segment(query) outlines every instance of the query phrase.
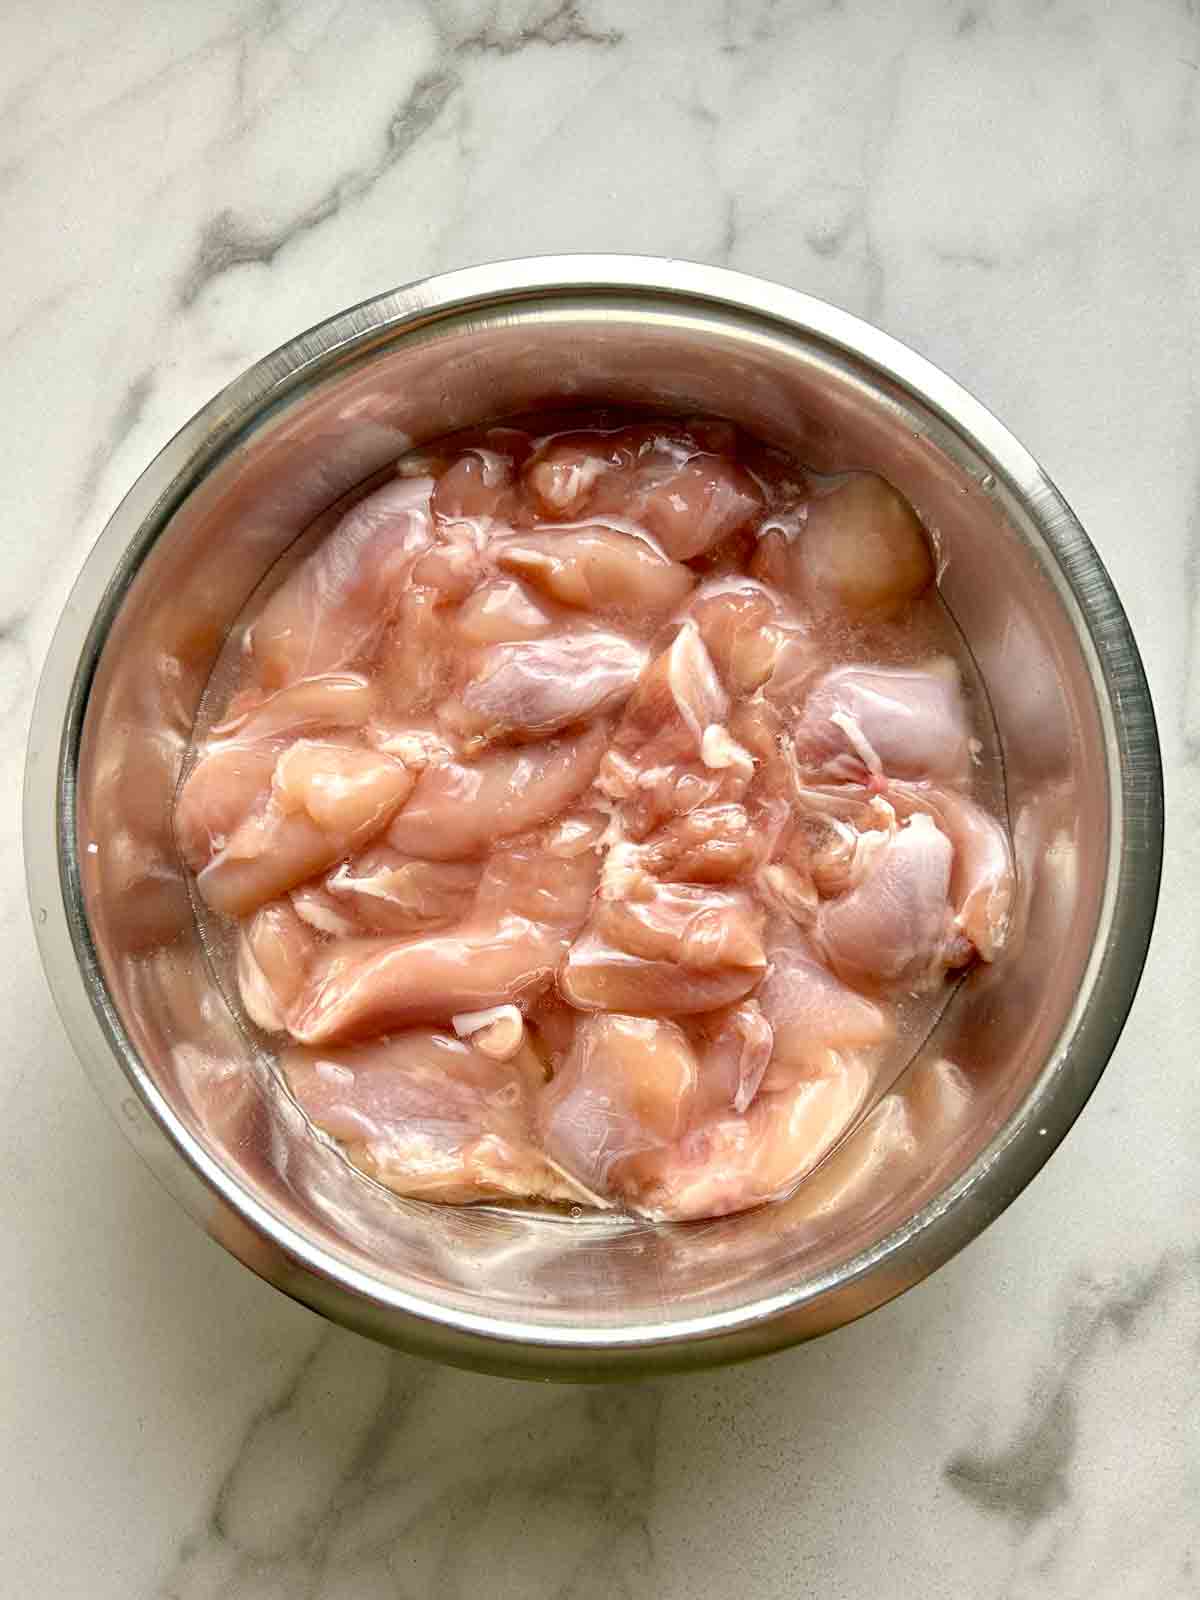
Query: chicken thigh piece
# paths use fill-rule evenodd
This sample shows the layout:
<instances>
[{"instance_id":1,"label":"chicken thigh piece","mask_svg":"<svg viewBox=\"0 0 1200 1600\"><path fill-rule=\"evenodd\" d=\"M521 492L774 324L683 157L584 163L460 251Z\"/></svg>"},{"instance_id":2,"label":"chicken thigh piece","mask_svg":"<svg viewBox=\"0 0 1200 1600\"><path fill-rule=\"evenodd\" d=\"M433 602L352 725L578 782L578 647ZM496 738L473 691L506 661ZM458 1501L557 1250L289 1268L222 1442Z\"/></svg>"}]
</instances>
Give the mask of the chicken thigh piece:
<instances>
[{"instance_id":1,"label":"chicken thigh piece","mask_svg":"<svg viewBox=\"0 0 1200 1600\"><path fill-rule=\"evenodd\" d=\"M846 985L823 965L809 945L793 929L791 936L768 939L768 972L755 998L773 1033L772 1053L761 1086L771 1092L787 1088L800 1077L825 1069L834 1057L863 1056L892 1039L895 1029L891 1016L883 1007Z\"/></svg>"},{"instance_id":2,"label":"chicken thigh piece","mask_svg":"<svg viewBox=\"0 0 1200 1600\"><path fill-rule=\"evenodd\" d=\"M300 918L288 900L278 900L264 905L240 927L237 961L237 976L240 997L247 1016L267 1033L284 1030L288 1016L302 994L318 943L314 930Z\"/></svg>"},{"instance_id":3,"label":"chicken thigh piece","mask_svg":"<svg viewBox=\"0 0 1200 1600\"><path fill-rule=\"evenodd\" d=\"M592 716L617 710L633 690L646 663L647 651L617 632L596 631L558 633L543 638L497 644L484 651L458 702L443 711L443 719L460 735L530 739L544 738Z\"/></svg>"},{"instance_id":4,"label":"chicken thigh piece","mask_svg":"<svg viewBox=\"0 0 1200 1600\"><path fill-rule=\"evenodd\" d=\"M332 531L271 596L248 630L245 645L255 678L266 689L285 687L298 679L342 669L370 648L382 633L405 582L412 560L432 543L430 497L433 485L429 477L394 480L354 505Z\"/></svg>"},{"instance_id":5,"label":"chicken thigh piece","mask_svg":"<svg viewBox=\"0 0 1200 1600\"><path fill-rule=\"evenodd\" d=\"M970 729L957 666L945 656L923 668L845 666L834 668L814 683L803 702L801 717L792 732L798 759L828 781L858 783L886 778L963 782L972 767Z\"/></svg>"},{"instance_id":6,"label":"chicken thigh piece","mask_svg":"<svg viewBox=\"0 0 1200 1600\"><path fill-rule=\"evenodd\" d=\"M855 473L828 492L814 496L805 503L802 527L788 545L787 562L791 593L808 606L819 610L836 609L858 622L896 617L934 582L934 561L929 542L909 502L885 480L871 473Z\"/></svg>"},{"instance_id":7,"label":"chicken thigh piece","mask_svg":"<svg viewBox=\"0 0 1200 1600\"><path fill-rule=\"evenodd\" d=\"M764 975L766 961L761 942L761 914L749 895L697 885L657 884L642 899L598 899L587 927L570 949L557 979L562 997L580 1009L677 1016L710 1011L733 1004L751 992Z\"/></svg>"},{"instance_id":8,"label":"chicken thigh piece","mask_svg":"<svg viewBox=\"0 0 1200 1600\"><path fill-rule=\"evenodd\" d=\"M950 890L956 928L966 937L983 960L993 962L1006 943L1016 889L1015 867L1008 832L999 819L965 796L950 789L919 785L894 785L896 809L914 808L928 811L951 842L954 853Z\"/></svg>"},{"instance_id":9,"label":"chicken thigh piece","mask_svg":"<svg viewBox=\"0 0 1200 1600\"><path fill-rule=\"evenodd\" d=\"M608 1012L582 1018L565 1062L539 1096L537 1116L543 1146L556 1162L592 1189L606 1193L612 1168L633 1154L671 1144L682 1136L689 1123L699 1084L699 1063L684 1031L676 1024L665 1019Z\"/></svg>"},{"instance_id":10,"label":"chicken thigh piece","mask_svg":"<svg viewBox=\"0 0 1200 1600\"><path fill-rule=\"evenodd\" d=\"M690 453L680 461L677 451L659 451L644 459L633 475L634 490L628 513L648 529L669 556L678 561L692 560L758 521L764 510L763 494L747 472L727 457L702 452Z\"/></svg>"},{"instance_id":11,"label":"chicken thigh piece","mask_svg":"<svg viewBox=\"0 0 1200 1600\"><path fill-rule=\"evenodd\" d=\"M865 1106L871 1083L869 1069L850 1057L823 1073L798 1079L789 1089L768 1094L760 1091L745 1114L721 1113L695 1126L675 1145L632 1158L621 1171L621 1193L633 1209L655 1220L680 1221L728 1215L786 1195L836 1146Z\"/></svg>"},{"instance_id":12,"label":"chicken thigh piece","mask_svg":"<svg viewBox=\"0 0 1200 1600\"><path fill-rule=\"evenodd\" d=\"M413 1029L368 1044L332 1050L294 1047L284 1053L280 1064L289 1089L311 1122L342 1143L350 1160L365 1173L404 1197L462 1204L487 1199L520 1198L573 1201L588 1197L547 1162L532 1140L532 1104L536 1081L524 1060L496 1061L466 1042L438 1032Z\"/></svg>"},{"instance_id":13,"label":"chicken thigh piece","mask_svg":"<svg viewBox=\"0 0 1200 1600\"><path fill-rule=\"evenodd\" d=\"M378 751L320 741L298 740L281 754L275 764L266 803L246 818L197 874L197 889L210 908L226 914L244 915L361 848L385 828L413 788L414 776L402 763Z\"/></svg>"},{"instance_id":14,"label":"chicken thigh piece","mask_svg":"<svg viewBox=\"0 0 1200 1600\"><path fill-rule=\"evenodd\" d=\"M864 879L846 894L820 905L814 928L815 946L844 982L869 989L901 984L918 987L943 974L952 933L949 897L953 851L950 842L927 814L917 813L894 832L874 858Z\"/></svg>"},{"instance_id":15,"label":"chicken thigh piece","mask_svg":"<svg viewBox=\"0 0 1200 1600\"><path fill-rule=\"evenodd\" d=\"M420 775L411 798L389 828L388 843L401 854L439 861L459 860L482 855L494 841L539 826L572 804L592 785L607 743L607 727L598 721L577 734L563 736L543 743L488 750L473 762L449 761L428 768Z\"/></svg>"},{"instance_id":16,"label":"chicken thigh piece","mask_svg":"<svg viewBox=\"0 0 1200 1600\"><path fill-rule=\"evenodd\" d=\"M563 853L532 837L500 849L483 873L473 907L463 921L434 934L399 940L348 940L325 947L312 964L306 989L287 1019L290 1033L304 1043L351 1040L421 1023L449 1023L453 1017L506 1005L524 1007L551 984L568 945L586 918L600 863L593 841L588 847Z\"/></svg>"},{"instance_id":17,"label":"chicken thigh piece","mask_svg":"<svg viewBox=\"0 0 1200 1600\"><path fill-rule=\"evenodd\" d=\"M601 524L569 525L514 536L496 542L496 561L503 571L512 573L549 598L569 607L619 617L661 616L675 609L694 586L697 578L687 567L669 558L654 542L636 532Z\"/></svg>"}]
</instances>

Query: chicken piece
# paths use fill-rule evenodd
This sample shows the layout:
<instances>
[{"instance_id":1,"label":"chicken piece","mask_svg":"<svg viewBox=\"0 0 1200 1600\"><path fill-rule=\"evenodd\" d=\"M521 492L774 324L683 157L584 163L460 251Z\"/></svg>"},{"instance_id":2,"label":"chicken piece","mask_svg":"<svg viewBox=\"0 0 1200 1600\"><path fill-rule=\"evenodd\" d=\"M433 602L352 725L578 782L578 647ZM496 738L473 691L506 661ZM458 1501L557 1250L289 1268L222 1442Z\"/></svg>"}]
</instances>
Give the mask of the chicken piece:
<instances>
[{"instance_id":1,"label":"chicken piece","mask_svg":"<svg viewBox=\"0 0 1200 1600\"><path fill-rule=\"evenodd\" d=\"M468 649L542 637L554 628L554 618L551 611L533 597L525 586L513 578L498 578L480 586L460 608L456 621L457 632Z\"/></svg>"},{"instance_id":2,"label":"chicken piece","mask_svg":"<svg viewBox=\"0 0 1200 1600\"><path fill-rule=\"evenodd\" d=\"M555 1161L593 1190L605 1192L613 1166L638 1153L675 1143L687 1128L699 1083L699 1062L680 1026L660 1018L604 1013L581 1020L567 1061L538 1097L537 1118L543 1146Z\"/></svg>"},{"instance_id":3,"label":"chicken piece","mask_svg":"<svg viewBox=\"0 0 1200 1600\"><path fill-rule=\"evenodd\" d=\"M669 646L649 665L619 724L613 742L616 749L639 757L653 740L653 762L658 765L700 757L705 729L725 722L731 707L695 621L685 620Z\"/></svg>"},{"instance_id":4,"label":"chicken piece","mask_svg":"<svg viewBox=\"0 0 1200 1600\"><path fill-rule=\"evenodd\" d=\"M314 963L305 995L289 1016L288 1025L295 1038L311 1043L366 1037L393 1028L428 1022L448 1022L456 1015L527 1002L549 986L569 942L586 918L599 866L594 832L591 847L555 854L546 838L518 838L497 852L486 866L468 917L440 933L396 941L356 941L326 949Z\"/></svg>"},{"instance_id":5,"label":"chicken piece","mask_svg":"<svg viewBox=\"0 0 1200 1600\"><path fill-rule=\"evenodd\" d=\"M932 551L924 530L907 500L881 477L866 473L853 475L831 492L808 500L802 534L789 547L792 591L813 607L837 608L858 622L896 617L932 584L935 570Z\"/></svg>"},{"instance_id":6,"label":"chicken piece","mask_svg":"<svg viewBox=\"0 0 1200 1600\"><path fill-rule=\"evenodd\" d=\"M732 739L723 725L730 706L694 621L685 620L669 646L652 661L627 704L598 777L598 787L611 799L619 802L624 828L640 839L670 819L714 802L737 803L744 795L754 772L753 757Z\"/></svg>"},{"instance_id":7,"label":"chicken piece","mask_svg":"<svg viewBox=\"0 0 1200 1600\"><path fill-rule=\"evenodd\" d=\"M254 689L235 696L221 721L213 725L208 734L209 744L232 739L246 743L314 730L361 729L369 722L373 711L373 692L366 678L359 674L336 673L298 680L288 687L265 695Z\"/></svg>"},{"instance_id":8,"label":"chicken piece","mask_svg":"<svg viewBox=\"0 0 1200 1600\"><path fill-rule=\"evenodd\" d=\"M377 844L353 860L341 862L319 886L306 885L293 892L293 904L301 918L323 932L343 937L351 933L373 933L398 937L432 931L460 921L470 910L479 886L481 865L474 861L436 862L404 856L386 844Z\"/></svg>"},{"instance_id":9,"label":"chicken piece","mask_svg":"<svg viewBox=\"0 0 1200 1600\"><path fill-rule=\"evenodd\" d=\"M634 476L635 489L629 513L645 525L672 559L683 562L701 556L726 539L755 524L765 510L762 494L749 474L732 461L720 455L697 453L680 462L656 453L640 465Z\"/></svg>"},{"instance_id":10,"label":"chicken piece","mask_svg":"<svg viewBox=\"0 0 1200 1600\"><path fill-rule=\"evenodd\" d=\"M639 859L649 872L667 880L689 883L718 883L751 876L760 858L763 840L744 804L728 803L702 806L661 826L640 848Z\"/></svg>"},{"instance_id":11,"label":"chicken piece","mask_svg":"<svg viewBox=\"0 0 1200 1600\"><path fill-rule=\"evenodd\" d=\"M1016 887L1015 869L1008 831L994 815L955 791L916 785L894 785L897 809L926 809L952 843L954 855L949 891L956 926L985 961L993 961L1006 944Z\"/></svg>"},{"instance_id":12,"label":"chicken piece","mask_svg":"<svg viewBox=\"0 0 1200 1600\"><path fill-rule=\"evenodd\" d=\"M695 585L695 576L688 568L667 558L651 541L635 532L599 524L543 528L535 533L515 535L497 542L495 553L499 568L518 576L551 599L578 609L638 618L665 614L675 609Z\"/></svg>"},{"instance_id":13,"label":"chicken piece","mask_svg":"<svg viewBox=\"0 0 1200 1600\"><path fill-rule=\"evenodd\" d=\"M876 856L860 885L841 897L821 903L813 933L818 948L839 976L850 984L869 987L899 984L919 985L942 972L951 930L949 895L953 851L949 840L928 815L917 813L898 829Z\"/></svg>"},{"instance_id":14,"label":"chicken piece","mask_svg":"<svg viewBox=\"0 0 1200 1600\"><path fill-rule=\"evenodd\" d=\"M506 453L477 446L465 452L438 478L431 500L432 512L439 523L469 521L478 525L493 522L508 523L517 504L512 461Z\"/></svg>"},{"instance_id":15,"label":"chicken piece","mask_svg":"<svg viewBox=\"0 0 1200 1600\"><path fill-rule=\"evenodd\" d=\"M572 946L558 976L559 991L570 1004L584 1011L611 1010L677 1016L706 1012L737 1002L753 989L762 976L763 967L728 965L705 969L683 968L674 962L638 957L605 942L594 932L585 932Z\"/></svg>"},{"instance_id":16,"label":"chicken piece","mask_svg":"<svg viewBox=\"0 0 1200 1600\"><path fill-rule=\"evenodd\" d=\"M539 514L554 517L576 517L586 510L601 479L630 466L633 460L633 451L611 446L603 435L589 432L555 436L546 442L525 465L523 480Z\"/></svg>"},{"instance_id":17,"label":"chicken piece","mask_svg":"<svg viewBox=\"0 0 1200 1600\"><path fill-rule=\"evenodd\" d=\"M657 884L643 900L597 899L590 924L572 946L559 975L559 990L567 1001L582 1010L613 1010L638 1014L683 1015L714 1010L742 999L760 980L767 966L759 935L761 915L748 895L710 889L702 886Z\"/></svg>"},{"instance_id":18,"label":"chicken piece","mask_svg":"<svg viewBox=\"0 0 1200 1600\"><path fill-rule=\"evenodd\" d=\"M774 671L781 644L780 626L786 621L795 628L798 624L789 617L779 596L765 585L741 575L707 580L693 593L685 613L695 624L722 683L736 696L751 694L767 681Z\"/></svg>"},{"instance_id":19,"label":"chicken piece","mask_svg":"<svg viewBox=\"0 0 1200 1600\"><path fill-rule=\"evenodd\" d=\"M603 889L594 910L591 926L601 939L633 955L672 962L702 970L731 966L763 970L766 966L761 939L762 914L750 895L743 890L725 890L685 883L654 883L641 898L606 898Z\"/></svg>"},{"instance_id":20,"label":"chicken piece","mask_svg":"<svg viewBox=\"0 0 1200 1600\"><path fill-rule=\"evenodd\" d=\"M566 736L541 744L489 750L471 765L454 760L427 768L418 779L414 793L389 830L388 843L400 853L429 860L452 861L482 855L495 840L533 829L570 806L593 783L607 742L607 728L597 722L575 736Z\"/></svg>"},{"instance_id":21,"label":"chicken piece","mask_svg":"<svg viewBox=\"0 0 1200 1600\"><path fill-rule=\"evenodd\" d=\"M263 905L240 929L237 962L237 975L240 998L248 1017L267 1033L284 1030L287 1016L300 999L317 946L316 936L287 901L280 900Z\"/></svg>"},{"instance_id":22,"label":"chicken piece","mask_svg":"<svg viewBox=\"0 0 1200 1600\"><path fill-rule=\"evenodd\" d=\"M788 1088L797 1078L828 1069L835 1059L860 1055L890 1041L896 1031L893 1019L881 1006L854 991L827 970L801 939L768 941L768 972L755 997L774 1034L772 1055L761 1088L772 1093Z\"/></svg>"},{"instance_id":23,"label":"chicken piece","mask_svg":"<svg viewBox=\"0 0 1200 1600\"><path fill-rule=\"evenodd\" d=\"M802 716L793 731L798 758L830 780L859 783L881 777L955 782L965 779L971 764L970 730L957 667L947 657L924 668L839 666L815 682L803 703Z\"/></svg>"},{"instance_id":24,"label":"chicken piece","mask_svg":"<svg viewBox=\"0 0 1200 1600\"><path fill-rule=\"evenodd\" d=\"M719 1114L695 1126L674 1146L633 1158L621 1172L622 1193L635 1210L655 1220L681 1221L732 1214L788 1194L837 1144L863 1109L870 1087L870 1073L853 1057L822 1074L801 1078L783 1092L759 1093L744 1115Z\"/></svg>"},{"instance_id":25,"label":"chicken piece","mask_svg":"<svg viewBox=\"0 0 1200 1600\"><path fill-rule=\"evenodd\" d=\"M773 1030L756 999L751 999L701 1020L702 1066L700 1100L708 1113L746 1112L762 1085L773 1052Z\"/></svg>"},{"instance_id":26,"label":"chicken piece","mask_svg":"<svg viewBox=\"0 0 1200 1600\"><path fill-rule=\"evenodd\" d=\"M604 631L557 634L540 639L499 644L484 651L475 672L462 691L461 700L444 713L450 727L466 736L542 738L590 717L615 710L629 697L645 665L648 653L621 634Z\"/></svg>"},{"instance_id":27,"label":"chicken piece","mask_svg":"<svg viewBox=\"0 0 1200 1600\"><path fill-rule=\"evenodd\" d=\"M495 1061L469 1043L438 1032L414 1029L368 1045L333 1050L293 1048L285 1052L279 1064L289 1088L302 1110L317 1127L342 1142L353 1165L400 1195L445 1203L467 1203L484 1199L523 1198L573 1201L589 1197L549 1165L531 1138L533 1081L523 1060Z\"/></svg>"},{"instance_id":28,"label":"chicken piece","mask_svg":"<svg viewBox=\"0 0 1200 1600\"><path fill-rule=\"evenodd\" d=\"M480 880L474 908L475 916L484 923L514 915L559 931L567 941L574 938L588 918L600 870L599 840L602 830L593 819L585 823L587 835L581 848L577 841L566 848L556 845L555 838L567 826L560 822L540 832L513 838L502 844L488 860Z\"/></svg>"},{"instance_id":29,"label":"chicken piece","mask_svg":"<svg viewBox=\"0 0 1200 1600\"><path fill-rule=\"evenodd\" d=\"M276 763L266 804L246 818L197 875L197 889L214 911L242 916L363 847L385 827L413 789L414 777L402 764L381 753L350 746L301 739L286 749Z\"/></svg>"},{"instance_id":30,"label":"chicken piece","mask_svg":"<svg viewBox=\"0 0 1200 1600\"><path fill-rule=\"evenodd\" d=\"M808 868L815 888L823 898L831 898L846 894L861 883L872 870L877 856L885 849L896 829L896 812L891 804L865 790L857 790L862 799L850 799L833 789L824 794L819 789L800 787L796 790L797 808L811 827L815 823L820 831L811 841L807 859Z\"/></svg>"},{"instance_id":31,"label":"chicken piece","mask_svg":"<svg viewBox=\"0 0 1200 1600\"><path fill-rule=\"evenodd\" d=\"M332 531L270 597L249 630L245 644L258 682L267 689L283 688L301 678L338 671L369 650L380 637L402 589L414 558L431 545L430 478L394 480L353 506Z\"/></svg>"},{"instance_id":32,"label":"chicken piece","mask_svg":"<svg viewBox=\"0 0 1200 1600\"><path fill-rule=\"evenodd\" d=\"M300 1042L314 1044L360 1039L423 1023L448 1023L453 1015L508 1004L524 1004L552 982L566 942L560 931L515 915L488 923L469 921L442 932L404 940L363 940L334 945L317 955L303 999L288 1017L288 1029Z\"/></svg>"},{"instance_id":33,"label":"chicken piece","mask_svg":"<svg viewBox=\"0 0 1200 1600\"><path fill-rule=\"evenodd\" d=\"M277 741L252 744L230 742L203 753L181 785L174 812L174 832L179 851L190 870L195 874L223 850L237 830L266 803L279 752Z\"/></svg>"},{"instance_id":34,"label":"chicken piece","mask_svg":"<svg viewBox=\"0 0 1200 1600\"><path fill-rule=\"evenodd\" d=\"M381 653L377 679L387 715L407 721L429 716L448 688L454 672L453 644L447 609L436 589L409 587L400 596Z\"/></svg>"}]
</instances>

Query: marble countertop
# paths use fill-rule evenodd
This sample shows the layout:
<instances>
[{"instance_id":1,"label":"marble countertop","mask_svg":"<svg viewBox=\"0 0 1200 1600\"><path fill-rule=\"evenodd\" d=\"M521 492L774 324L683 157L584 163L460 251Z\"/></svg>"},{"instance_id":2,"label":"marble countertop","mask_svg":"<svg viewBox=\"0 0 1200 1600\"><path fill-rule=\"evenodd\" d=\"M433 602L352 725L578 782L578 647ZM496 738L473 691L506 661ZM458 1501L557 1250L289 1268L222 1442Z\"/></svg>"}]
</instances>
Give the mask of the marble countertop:
<instances>
[{"instance_id":1,"label":"marble countertop","mask_svg":"<svg viewBox=\"0 0 1200 1600\"><path fill-rule=\"evenodd\" d=\"M1195 1044L1200 753L1200 10L1192 0L917 0L908 4L757 0L214 0L204 6L131 0L7 0L0 23L0 341L5 451L0 529L0 910L4 931L0 1000L10 1041L0 1071L0 1343L6 1376L0 1414L2 1592L106 1600L458 1600L680 1600L983 1596L1019 1600L1179 1600L1200 1590L1200 1141ZM136 472L214 389L297 330L358 299L430 271L487 258L576 249L648 251L726 263L824 295L911 343L978 393L1042 459L1085 521L1132 616L1158 704L1169 788L1168 872L1151 961L1129 1025L1094 1100L1048 1169L985 1236L925 1284L851 1329L745 1369L613 1390L567 1390L467 1376L382 1351L288 1302L223 1254L156 1187L94 1100L54 1015L31 939L19 864L19 783L28 713L47 638L84 553Z\"/></svg>"}]
</instances>

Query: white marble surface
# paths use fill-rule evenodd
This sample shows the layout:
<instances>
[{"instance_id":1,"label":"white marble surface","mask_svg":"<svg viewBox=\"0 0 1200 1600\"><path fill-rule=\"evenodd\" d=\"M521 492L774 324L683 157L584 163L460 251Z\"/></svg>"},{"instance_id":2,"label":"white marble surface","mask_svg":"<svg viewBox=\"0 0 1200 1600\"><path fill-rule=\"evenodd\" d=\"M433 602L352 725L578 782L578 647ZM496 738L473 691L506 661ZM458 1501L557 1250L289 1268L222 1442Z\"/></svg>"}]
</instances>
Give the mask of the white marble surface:
<instances>
[{"instance_id":1,"label":"white marble surface","mask_svg":"<svg viewBox=\"0 0 1200 1600\"><path fill-rule=\"evenodd\" d=\"M1195 1038L1200 777L1200 8L1191 0L876 0L529 0L210 0L7 0L0 12L0 414L6 439L0 508L1 1003L9 1041L0 1070L0 1342L5 1370L0 1415L0 1593L110 1600L383 1600L777 1597L980 1596L1022 1600L1179 1600L1200 1591L1200 1117ZM1130 610L1157 697L1169 784L1169 866L1151 965L1118 1053L1083 1119L1046 1171L991 1231L931 1281L855 1328L748 1369L624 1390L566 1391L464 1376L384 1353L283 1300L209 1243L154 1185L92 1098L53 1014L31 941L20 875L18 780L35 675L69 582L112 507L146 460L214 389L280 340L341 306L432 269L543 249L638 249L725 262L806 288L872 318L965 380L1041 456L1084 518Z\"/></svg>"}]
</instances>

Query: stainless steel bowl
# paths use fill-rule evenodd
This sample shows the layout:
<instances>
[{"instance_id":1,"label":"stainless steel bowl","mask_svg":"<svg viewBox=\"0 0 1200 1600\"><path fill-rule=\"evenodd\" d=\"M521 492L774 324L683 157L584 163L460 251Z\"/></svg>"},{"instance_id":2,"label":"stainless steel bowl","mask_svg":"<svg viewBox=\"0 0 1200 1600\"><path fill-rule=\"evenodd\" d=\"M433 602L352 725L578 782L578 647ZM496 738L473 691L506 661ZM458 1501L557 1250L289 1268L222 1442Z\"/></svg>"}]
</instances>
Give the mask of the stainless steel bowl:
<instances>
[{"instance_id":1,"label":"stainless steel bowl","mask_svg":"<svg viewBox=\"0 0 1200 1600\"><path fill-rule=\"evenodd\" d=\"M485 1370L560 1378L621 1376L742 1358L820 1334L879 1305L928 1274L1000 1214L1060 1142L1100 1076L1131 1004L1150 937L1161 862L1162 787L1153 711L1136 646L1107 574L1075 518L1038 464L988 412L938 370L874 328L805 295L728 271L663 259L577 256L502 263L456 272L383 295L302 334L231 384L187 424L136 482L92 551L55 635L37 699L26 775L25 836L30 896L46 971L69 1034L102 1097L162 1181L218 1240L270 1282L336 1320L403 1347ZM830 1179L806 1184L790 1202L722 1221L665 1228L614 1218L443 1208L399 1201L353 1173L330 1144L312 1133L238 1029L211 981L170 831L170 806L198 700L224 633L266 568L311 519L411 442L566 397L724 413L820 469L870 465L915 502L938 544L944 592L983 671L999 728L1021 879L1016 936L1005 959L961 985L891 1110L936 1057L955 1061L974 1084L970 1115L958 1120L899 1116L889 1140L877 1117L849 1140Z\"/></svg>"}]
</instances>

